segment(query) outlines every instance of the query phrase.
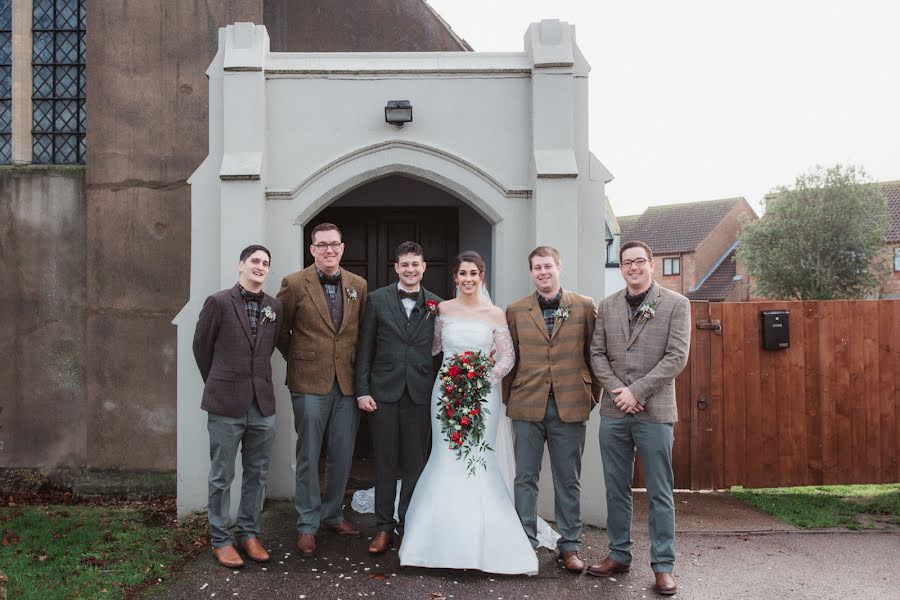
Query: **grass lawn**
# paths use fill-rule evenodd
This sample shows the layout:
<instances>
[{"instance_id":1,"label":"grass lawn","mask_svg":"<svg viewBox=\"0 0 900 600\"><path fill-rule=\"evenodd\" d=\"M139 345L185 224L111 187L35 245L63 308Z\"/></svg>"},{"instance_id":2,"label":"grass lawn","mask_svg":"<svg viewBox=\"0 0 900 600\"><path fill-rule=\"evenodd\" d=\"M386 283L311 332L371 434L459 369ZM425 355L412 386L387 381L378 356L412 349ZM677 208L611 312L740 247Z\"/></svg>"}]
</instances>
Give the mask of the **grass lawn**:
<instances>
[{"instance_id":1,"label":"grass lawn","mask_svg":"<svg viewBox=\"0 0 900 600\"><path fill-rule=\"evenodd\" d=\"M853 529L895 528L900 527L900 484L885 484L881 485L838 485L759 489L748 489L738 486L731 488L731 493L743 501L779 519L801 528L821 528L841 526Z\"/></svg>"},{"instance_id":2,"label":"grass lawn","mask_svg":"<svg viewBox=\"0 0 900 600\"><path fill-rule=\"evenodd\" d=\"M148 510L139 503L125 503L120 506L57 505L39 506L0 506L0 567L9 578L9 597L19 600L47 600L69 598L95 599L99 600L123 598L129 589L153 583L163 578L170 569L176 568L200 546L205 544L204 521L182 527L173 526L174 513Z\"/></svg>"}]
</instances>

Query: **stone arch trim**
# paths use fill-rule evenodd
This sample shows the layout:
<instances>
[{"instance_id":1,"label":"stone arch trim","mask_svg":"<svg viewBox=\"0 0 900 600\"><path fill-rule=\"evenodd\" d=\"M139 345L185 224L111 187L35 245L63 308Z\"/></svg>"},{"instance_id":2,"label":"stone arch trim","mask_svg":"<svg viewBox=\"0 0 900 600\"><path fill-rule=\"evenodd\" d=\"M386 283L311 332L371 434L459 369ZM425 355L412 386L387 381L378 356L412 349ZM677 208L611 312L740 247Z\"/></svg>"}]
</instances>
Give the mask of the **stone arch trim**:
<instances>
[{"instance_id":1,"label":"stone arch trim","mask_svg":"<svg viewBox=\"0 0 900 600\"><path fill-rule=\"evenodd\" d=\"M501 216L484 198L488 196L507 198L531 198L532 191L524 187L510 188L476 165L448 152L421 143L402 140L392 140L357 149L325 165L304 179L290 190L269 190L266 194L268 200L285 200L296 203L300 198L313 199L305 206L298 206L298 222L304 222L339 196L369 181L392 174L403 174L442 188L468 203L492 223L500 222Z\"/></svg>"}]
</instances>

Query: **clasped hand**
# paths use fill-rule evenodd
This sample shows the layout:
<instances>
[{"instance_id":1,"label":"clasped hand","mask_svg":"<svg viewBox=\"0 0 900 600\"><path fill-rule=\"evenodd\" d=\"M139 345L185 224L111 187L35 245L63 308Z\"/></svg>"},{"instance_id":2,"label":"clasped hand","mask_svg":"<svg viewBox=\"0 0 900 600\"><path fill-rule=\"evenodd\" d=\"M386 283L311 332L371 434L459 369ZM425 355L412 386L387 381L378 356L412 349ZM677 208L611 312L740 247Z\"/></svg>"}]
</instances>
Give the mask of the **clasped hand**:
<instances>
[{"instance_id":1,"label":"clasped hand","mask_svg":"<svg viewBox=\"0 0 900 600\"><path fill-rule=\"evenodd\" d=\"M610 393L614 394L613 401L619 409L628 414L635 414L644 411L644 407L638 401L627 387L612 389Z\"/></svg>"}]
</instances>

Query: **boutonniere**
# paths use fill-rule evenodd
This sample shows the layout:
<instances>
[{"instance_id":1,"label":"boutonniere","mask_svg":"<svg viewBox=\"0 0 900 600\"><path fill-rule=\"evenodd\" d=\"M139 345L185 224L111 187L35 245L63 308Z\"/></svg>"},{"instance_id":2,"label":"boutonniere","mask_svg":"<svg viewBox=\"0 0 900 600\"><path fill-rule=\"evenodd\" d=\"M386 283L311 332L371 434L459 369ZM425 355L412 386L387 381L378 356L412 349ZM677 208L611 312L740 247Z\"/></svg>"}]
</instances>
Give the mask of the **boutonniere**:
<instances>
[{"instance_id":1,"label":"boutonniere","mask_svg":"<svg viewBox=\"0 0 900 600\"><path fill-rule=\"evenodd\" d=\"M439 304L433 300L426 300L425 304L426 314L426 318L437 317L439 314Z\"/></svg>"},{"instance_id":2,"label":"boutonniere","mask_svg":"<svg viewBox=\"0 0 900 600\"><path fill-rule=\"evenodd\" d=\"M648 320L654 317L655 315L657 304L655 303L647 303L645 302L639 306L636 312L640 320Z\"/></svg>"},{"instance_id":3,"label":"boutonniere","mask_svg":"<svg viewBox=\"0 0 900 600\"><path fill-rule=\"evenodd\" d=\"M556 319L563 321L567 320L571 313L572 309L572 305L565 305L567 306L557 308L552 315Z\"/></svg>"},{"instance_id":4,"label":"boutonniere","mask_svg":"<svg viewBox=\"0 0 900 600\"><path fill-rule=\"evenodd\" d=\"M274 323L276 320L276 315L271 306L266 306L261 310L262 314L261 323L265 323L267 320Z\"/></svg>"},{"instance_id":5,"label":"boutonniere","mask_svg":"<svg viewBox=\"0 0 900 600\"><path fill-rule=\"evenodd\" d=\"M358 298L358 293L355 287L352 286L345 289L346 294L349 301L356 301Z\"/></svg>"}]
</instances>

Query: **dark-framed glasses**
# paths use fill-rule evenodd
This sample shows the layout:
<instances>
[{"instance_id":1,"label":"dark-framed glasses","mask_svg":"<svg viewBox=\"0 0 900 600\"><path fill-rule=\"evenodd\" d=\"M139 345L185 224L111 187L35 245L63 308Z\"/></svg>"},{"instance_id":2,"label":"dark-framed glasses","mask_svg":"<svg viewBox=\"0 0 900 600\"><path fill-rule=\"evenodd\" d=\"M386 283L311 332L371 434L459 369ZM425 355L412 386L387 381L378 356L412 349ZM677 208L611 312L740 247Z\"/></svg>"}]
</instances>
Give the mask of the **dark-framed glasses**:
<instances>
[{"instance_id":1,"label":"dark-framed glasses","mask_svg":"<svg viewBox=\"0 0 900 600\"><path fill-rule=\"evenodd\" d=\"M340 248L343 242L333 242L329 243L321 242L313 245L320 251L323 252L330 249L336 253Z\"/></svg>"},{"instance_id":2,"label":"dark-framed glasses","mask_svg":"<svg viewBox=\"0 0 900 600\"><path fill-rule=\"evenodd\" d=\"M620 264L622 268L629 268L634 265L641 267L648 263L650 259L644 258L640 258L632 260L623 260Z\"/></svg>"}]
</instances>

